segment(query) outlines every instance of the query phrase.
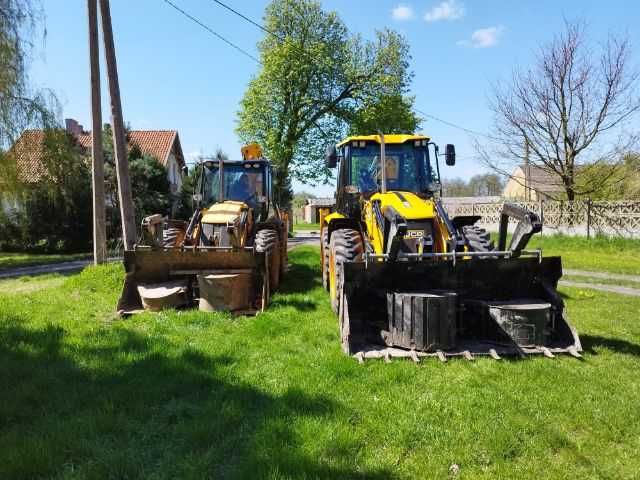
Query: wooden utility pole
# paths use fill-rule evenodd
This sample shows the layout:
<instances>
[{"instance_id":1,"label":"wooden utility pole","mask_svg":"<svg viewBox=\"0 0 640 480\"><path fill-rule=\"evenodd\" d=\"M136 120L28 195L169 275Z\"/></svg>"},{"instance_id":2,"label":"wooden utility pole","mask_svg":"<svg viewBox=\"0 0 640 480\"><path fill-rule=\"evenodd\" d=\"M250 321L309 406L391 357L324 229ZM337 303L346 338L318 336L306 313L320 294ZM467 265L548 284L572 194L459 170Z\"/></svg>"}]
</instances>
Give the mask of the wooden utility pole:
<instances>
[{"instance_id":1,"label":"wooden utility pole","mask_svg":"<svg viewBox=\"0 0 640 480\"><path fill-rule=\"evenodd\" d=\"M132 250L136 240L136 229L127 155L126 141L122 111L114 42L113 37L109 0L99 0L102 24L110 98L114 149L118 187L119 200L121 213L123 241L125 250Z\"/></svg>"},{"instance_id":2,"label":"wooden utility pole","mask_svg":"<svg viewBox=\"0 0 640 480\"><path fill-rule=\"evenodd\" d=\"M525 201L531 201L531 183L530 179L531 175L530 160L529 144L526 139L524 147L525 151L524 156L524 175Z\"/></svg>"},{"instance_id":3,"label":"wooden utility pole","mask_svg":"<svg viewBox=\"0 0 640 480\"><path fill-rule=\"evenodd\" d=\"M93 234L94 264L102 264L106 259L106 237L105 214L104 167L104 161L102 143L102 125L99 56L97 13L97 0L88 0L89 38L90 66L91 99L92 115L92 176L93 198Z\"/></svg>"}]
</instances>

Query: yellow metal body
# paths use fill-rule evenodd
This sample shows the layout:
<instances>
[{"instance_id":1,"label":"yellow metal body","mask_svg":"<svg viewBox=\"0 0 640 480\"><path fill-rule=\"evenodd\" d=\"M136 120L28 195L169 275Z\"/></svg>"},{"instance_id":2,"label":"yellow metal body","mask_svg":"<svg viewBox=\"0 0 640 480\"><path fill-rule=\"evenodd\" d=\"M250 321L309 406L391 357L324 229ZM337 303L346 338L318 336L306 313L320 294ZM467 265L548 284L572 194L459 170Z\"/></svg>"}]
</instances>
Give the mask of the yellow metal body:
<instances>
[{"instance_id":1,"label":"yellow metal body","mask_svg":"<svg viewBox=\"0 0 640 480\"><path fill-rule=\"evenodd\" d=\"M425 140L429 141L430 137L422 135L400 134L390 134L388 135L384 135L385 144L401 144L408 141L421 140ZM376 142L380 144L381 142L381 136L376 134L377 135L366 135L352 136L348 137L337 145L337 148L355 141Z\"/></svg>"},{"instance_id":2,"label":"yellow metal body","mask_svg":"<svg viewBox=\"0 0 640 480\"><path fill-rule=\"evenodd\" d=\"M433 199L424 199L411 192L400 192L399 196L395 192L375 193L368 199L362 201L362 207L363 217L361 221L364 225L363 233L375 254L384 254L384 237L383 226L379 225L373 210L373 201L379 201L383 215L388 208L392 208L403 217L408 220L424 220L433 219L435 230L434 240L436 252L444 253L448 251L450 237L442 219L438 216ZM321 228L327 228L334 221L346 218L342 214L335 212L325 217Z\"/></svg>"},{"instance_id":3,"label":"yellow metal body","mask_svg":"<svg viewBox=\"0 0 640 480\"><path fill-rule=\"evenodd\" d=\"M253 223L252 215L248 205L243 202L227 200L223 202L215 204L208 208L202 211L202 217L201 224L207 224L222 225L226 224L231 227L234 227L235 232L231 239L234 246L239 247L245 246ZM239 224L240 216L245 210L247 213L247 221L242 225Z\"/></svg>"},{"instance_id":4,"label":"yellow metal body","mask_svg":"<svg viewBox=\"0 0 640 480\"><path fill-rule=\"evenodd\" d=\"M203 212L202 223L209 224L218 224L233 223L240 215L243 210L247 210L248 206L243 202L227 200L223 202L214 204Z\"/></svg>"},{"instance_id":5,"label":"yellow metal body","mask_svg":"<svg viewBox=\"0 0 640 480\"><path fill-rule=\"evenodd\" d=\"M322 238L330 238L325 233L325 229L333 230L332 226L333 222L348 223L353 222L353 228L361 231L369 250L376 254L385 254L384 235L384 225L380 225L374 210L374 202L378 203L383 216L390 209L409 221L431 220L433 227L434 252L439 253L449 252L450 246L450 234L443 220L439 215L433 197L426 198L417 193L404 191L388 191L384 193L379 192L369 196L361 195L359 200L362 214L362 218L348 218L337 212L332 213L324 217L321 221L321 232ZM430 137L423 135L391 134L384 136L384 144L403 144L407 142L420 142L423 147L425 142L430 141ZM348 137L337 145L337 148L357 142L360 148L361 142L368 143L375 142L381 145L382 141L380 135L362 135ZM326 265L323 261L323 269L328 267L329 287L331 295L335 295L336 283L333 258ZM406 235L410 238L414 235L423 235L423 230L409 230ZM329 245L322 244L322 258L325 258L324 250ZM422 244L417 248L422 249ZM330 257L333 252L329 251Z\"/></svg>"}]
</instances>

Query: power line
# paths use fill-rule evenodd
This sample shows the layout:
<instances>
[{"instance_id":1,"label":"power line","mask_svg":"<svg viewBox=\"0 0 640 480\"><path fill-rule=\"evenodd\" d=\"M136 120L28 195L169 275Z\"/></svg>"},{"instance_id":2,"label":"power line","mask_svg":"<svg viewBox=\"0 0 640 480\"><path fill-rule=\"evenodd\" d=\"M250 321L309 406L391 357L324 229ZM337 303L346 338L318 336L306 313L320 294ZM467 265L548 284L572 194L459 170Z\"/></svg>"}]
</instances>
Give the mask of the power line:
<instances>
[{"instance_id":1,"label":"power line","mask_svg":"<svg viewBox=\"0 0 640 480\"><path fill-rule=\"evenodd\" d=\"M467 128L445 120L415 108L416 112L429 118L449 126L465 132L474 136L481 136L492 140L496 140L496 138L484 133L472 130Z\"/></svg>"},{"instance_id":2,"label":"power line","mask_svg":"<svg viewBox=\"0 0 640 480\"><path fill-rule=\"evenodd\" d=\"M182 9L169 0L165 0L163 1L172 7L184 16L200 26L216 37L229 45L244 55L250 58L261 66L265 66L259 59L237 45L216 32L207 25L202 22L192 15ZM271 31L220 1L216 0L211 0L213 1L221 6L239 16L245 20L281 41L283 40L275 33ZM333 141L333 137L326 133L324 129L319 125L317 121L312 122L315 126L324 137L326 139ZM303 53L307 54L308 53L300 49Z\"/></svg>"},{"instance_id":3,"label":"power line","mask_svg":"<svg viewBox=\"0 0 640 480\"><path fill-rule=\"evenodd\" d=\"M179 7L169 0L163 0L168 4L184 16L200 26L216 37L244 55L248 57L257 63L263 65L261 61L253 55L221 35L199 20ZM467 128L448 121L427 113L415 107L415 111L424 116L441 123L465 132L474 136L481 136L492 140L496 140L496 138L484 133ZM282 42L282 38L274 32L268 29L263 25L253 20L230 6L219 0L212 0L212 1L268 34L273 36ZM324 136L328 139L329 135L314 121L315 125ZM307 54L307 52L300 49L301 52Z\"/></svg>"},{"instance_id":4,"label":"power line","mask_svg":"<svg viewBox=\"0 0 640 480\"><path fill-rule=\"evenodd\" d=\"M252 24L261 30L275 37L280 40L283 40L280 36L266 28L265 26L255 21L248 17L226 4L218 0L212 0L213 2L230 11L236 15L240 17L246 21Z\"/></svg>"},{"instance_id":5,"label":"power line","mask_svg":"<svg viewBox=\"0 0 640 480\"><path fill-rule=\"evenodd\" d=\"M254 61L259 64L262 65L261 61L253 55L229 40L221 35L199 20L179 7L169 0L165 0L163 1L169 5L184 16L192 21L213 35L233 48Z\"/></svg>"}]
</instances>

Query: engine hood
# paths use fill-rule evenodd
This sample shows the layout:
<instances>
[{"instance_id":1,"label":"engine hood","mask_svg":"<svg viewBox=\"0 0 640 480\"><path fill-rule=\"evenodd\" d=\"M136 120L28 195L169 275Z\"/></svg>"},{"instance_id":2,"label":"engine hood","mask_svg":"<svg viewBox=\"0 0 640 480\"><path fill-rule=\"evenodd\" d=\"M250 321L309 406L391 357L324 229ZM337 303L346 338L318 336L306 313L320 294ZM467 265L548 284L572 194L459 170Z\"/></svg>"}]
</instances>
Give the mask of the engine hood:
<instances>
[{"instance_id":1,"label":"engine hood","mask_svg":"<svg viewBox=\"0 0 640 480\"><path fill-rule=\"evenodd\" d=\"M248 205L243 202L228 200L223 202L214 204L203 213L202 223L211 224L230 224L235 222L243 211L248 209Z\"/></svg>"},{"instance_id":2,"label":"engine hood","mask_svg":"<svg viewBox=\"0 0 640 480\"><path fill-rule=\"evenodd\" d=\"M421 198L414 193L402 191L391 191L384 193L377 193L372 196L370 200L380 200L381 204L381 209L383 212L390 207L394 209L399 215L408 220L413 220L433 218L436 216L435 208L432 200L426 200Z\"/></svg>"}]
</instances>

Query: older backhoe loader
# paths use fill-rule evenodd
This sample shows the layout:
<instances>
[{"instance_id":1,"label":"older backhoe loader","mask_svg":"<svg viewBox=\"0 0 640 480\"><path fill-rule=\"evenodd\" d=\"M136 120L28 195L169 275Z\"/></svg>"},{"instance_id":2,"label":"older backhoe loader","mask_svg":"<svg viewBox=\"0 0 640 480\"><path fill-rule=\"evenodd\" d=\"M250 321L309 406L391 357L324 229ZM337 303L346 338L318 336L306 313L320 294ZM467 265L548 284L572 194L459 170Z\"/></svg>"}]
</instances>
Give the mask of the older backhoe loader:
<instances>
[{"instance_id":1,"label":"older backhoe loader","mask_svg":"<svg viewBox=\"0 0 640 480\"><path fill-rule=\"evenodd\" d=\"M419 361L420 357L434 356L445 362L448 356L461 356L471 360L476 355L489 355L496 360L506 355L544 354L547 358L563 352L579 357L582 349L577 333L566 320L563 302L555 288L562 273L560 257L543 258L541 252L525 250L529 237L541 230L540 219L533 213L506 203L502 213L497 250L490 240L489 234L476 224L480 217L472 216L449 218L440 200L439 148L428 137L420 135L378 135L350 137L327 150L327 166L333 168L339 163L337 190L337 211L325 218L321 228L322 268L325 287L329 290L333 309L338 315L343 351L359 359L403 357ZM447 144L445 154L447 166L455 164L455 147ZM507 248L507 230L510 219L518 221Z\"/></svg>"},{"instance_id":2,"label":"older backhoe loader","mask_svg":"<svg viewBox=\"0 0 640 480\"><path fill-rule=\"evenodd\" d=\"M260 146L253 144L242 148L243 161L204 159L195 167L199 170L195 198L196 208L189 222L168 221L158 214L144 219L142 241L131 251L125 252L124 261L126 276L122 294L117 309L123 315L144 309L155 310L173 307L187 307L197 302L201 310L226 310L238 313L254 313L266 307L271 292L278 287L281 274L285 271L287 258L287 229L278 206L273 202L271 164L263 158Z\"/></svg>"}]
</instances>

